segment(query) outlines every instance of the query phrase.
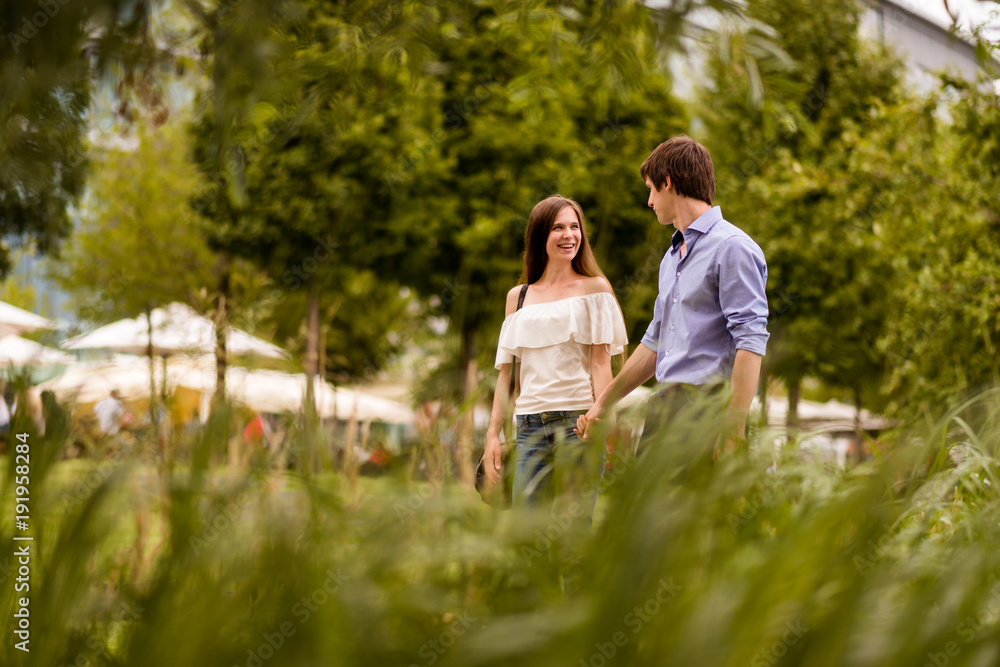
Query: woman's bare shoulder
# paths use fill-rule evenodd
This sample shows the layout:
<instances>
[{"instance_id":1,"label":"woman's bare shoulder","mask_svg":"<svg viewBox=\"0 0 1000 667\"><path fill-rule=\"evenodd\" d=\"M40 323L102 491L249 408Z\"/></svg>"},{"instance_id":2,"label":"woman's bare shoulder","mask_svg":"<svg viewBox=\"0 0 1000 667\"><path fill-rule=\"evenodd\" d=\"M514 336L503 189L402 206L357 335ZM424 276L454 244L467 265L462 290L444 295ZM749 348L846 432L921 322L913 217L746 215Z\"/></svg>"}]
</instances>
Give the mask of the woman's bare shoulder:
<instances>
[{"instance_id":1,"label":"woman's bare shoulder","mask_svg":"<svg viewBox=\"0 0 1000 667\"><path fill-rule=\"evenodd\" d=\"M613 288L605 276L595 276L586 278L583 285L585 295L601 293L607 293L614 294Z\"/></svg>"},{"instance_id":2,"label":"woman's bare shoulder","mask_svg":"<svg viewBox=\"0 0 1000 667\"><path fill-rule=\"evenodd\" d=\"M517 304L522 285L517 285L509 290L506 299L505 315L509 315L517 310Z\"/></svg>"}]
</instances>

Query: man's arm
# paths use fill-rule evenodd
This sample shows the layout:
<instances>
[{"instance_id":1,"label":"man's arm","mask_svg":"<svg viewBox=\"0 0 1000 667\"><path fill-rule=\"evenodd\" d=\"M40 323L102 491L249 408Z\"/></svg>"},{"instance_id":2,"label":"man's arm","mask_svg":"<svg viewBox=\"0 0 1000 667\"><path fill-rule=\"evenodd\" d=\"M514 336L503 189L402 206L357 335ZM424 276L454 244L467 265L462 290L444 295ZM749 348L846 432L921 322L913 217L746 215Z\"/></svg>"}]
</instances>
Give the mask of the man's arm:
<instances>
[{"instance_id":1,"label":"man's arm","mask_svg":"<svg viewBox=\"0 0 1000 667\"><path fill-rule=\"evenodd\" d=\"M597 398L587 414L579 416L576 431L578 436L585 440L589 438L588 430L598 422L604 419L610 410L619 400L652 377L655 371L656 353L651 350L641 343L623 367L616 378L610 382L601 394Z\"/></svg>"},{"instance_id":2,"label":"man's arm","mask_svg":"<svg viewBox=\"0 0 1000 667\"><path fill-rule=\"evenodd\" d=\"M758 384L762 360L760 355L740 348L736 353L732 376L732 396L726 413L726 424L725 443L727 449L744 440L747 416Z\"/></svg>"},{"instance_id":3,"label":"man's arm","mask_svg":"<svg viewBox=\"0 0 1000 667\"><path fill-rule=\"evenodd\" d=\"M759 380L761 364L769 335L766 328L769 311L766 293L767 272L765 259L759 247L748 237L728 240L720 253L719 267L720 305L727 322L727 328L737 348L732 374L732 397L727 411L725 429L722 439L727 450L744 441L747 415Z\"/></svg>"}]
</instances>

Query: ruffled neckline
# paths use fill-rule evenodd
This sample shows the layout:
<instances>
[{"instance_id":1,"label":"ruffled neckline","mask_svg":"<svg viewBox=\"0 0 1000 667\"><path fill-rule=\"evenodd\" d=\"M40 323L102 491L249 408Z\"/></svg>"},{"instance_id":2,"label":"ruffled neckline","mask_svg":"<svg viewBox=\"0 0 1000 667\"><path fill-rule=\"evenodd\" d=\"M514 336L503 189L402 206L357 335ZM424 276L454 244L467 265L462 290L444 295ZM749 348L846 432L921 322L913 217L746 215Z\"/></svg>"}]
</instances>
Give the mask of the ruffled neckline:
<instances>
[{"instance_id":1,"label":"ruffled neckline","mask_svg":"<svg viewBox=\"0 0 1000 667\"><path fill-rule=\"evenodd\" d=\"M521 355L521 350L542 348L569 342L574 342L587 345L611 344L611 355L620 354L627 343L627 336L621 312L612 294L606 291L561 299L549 302L526 305L506 317L501 328L498 346L497 366Z\"/></svg>"},{"instance_id":2,"label":"ruffled neckline","mask_svg":"<svg viewBox=\"0 0 1000 667\"><path fill-rule=\"evenodd\" d=\"M590 294L574 296L547 302L528 304L524 304L521 309L514 312L507 316L508 319L527 309L539 306L555 306L553 305L569 302L575 299L584 299L592 297L604 295L608 297L613 297L609 292L596 292Z\"/></svg>"}]
</instances>

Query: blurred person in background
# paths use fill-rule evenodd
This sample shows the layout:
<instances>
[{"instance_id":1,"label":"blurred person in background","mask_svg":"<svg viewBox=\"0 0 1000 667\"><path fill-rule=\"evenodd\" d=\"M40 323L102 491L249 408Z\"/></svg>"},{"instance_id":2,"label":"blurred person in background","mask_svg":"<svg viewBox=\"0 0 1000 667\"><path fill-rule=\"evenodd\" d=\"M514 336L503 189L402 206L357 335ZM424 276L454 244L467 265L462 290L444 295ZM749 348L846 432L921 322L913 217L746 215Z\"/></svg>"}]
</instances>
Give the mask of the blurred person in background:
<instances>
[{"instance_id":1,"label":"blurred person in background","mask_svg":"<svg viewBox=\"0 0 1000 667\"><path fill-rule=\"evenodd\" d=\"M3 395L8 391L5 384L0 392L0 452L4 451L10 428L11 420L11 412L5 396Z\"/></svg>"},{"instance_id":2,"label":"blurred person in background","mask_svg":"<svg viewBox=\"0 0 1000 667\"><path fill-rule=\"evenodd\" d=\"M267 420L261 413L257 412L253 416L247 423L243 431L243 441L245 445L255 448L266 447L270 446L271 434L271 429Z\"/></svg>"},{"instance_id":3,"label":"blurred person in background","mask_svg":"<svg viewBox=\"0 0 1000 667\"><path fill-rule=\"evenodd\" d=\"M488 486L500 482L502 463L500 429L506 423L509 430L510 401L513 397L516 424L512 500L513 507L538 505L572 489L590 489L589 497L580 499L586 518L591 516L605 463L604 444L584 443L572 433L578 416L584 414L612 380L611 357L623 353L628 340L621 309L590 248L582 208L575 201L556 195L539 202L529 215L520 283L508 292L495 365L500 370L485 444L484 465ZM510 395L512 373L515 381L514 396Z\"/></svg>"},{"instance_id":4,"label":"blurred person in background","mask_svg":"<svg viewBox=\"0 0 1000 667\"><path fill-rule=\"evenodd\" d=\"M45 422L41 399L37 388L30 386L23 390L23 404L26 408L28 417L35 428L35 433L40 436L45 436ZM9 399L9 406L6 410L6 432L0 427L0 436L9 431L12 421L18 414L19 406L18 395L9 383L4 388L4 397L0 399L4 401L4 406L0 410L0 425L2 422L4 409L8 404Z\"/></svg>"},{"instance_id":5,"label":"blurred person in background","mask_svg":"<svg viewBox=\"0 0 1000 667\"><path fill-rule=\"evenodd\" d=\"M102 434L113 436L118 434L123 424L127 422L128 414L120 398L120 393L117 389L113 389L109 396L96 403L94 407L94 413L98 421L99 427Z\"/></svg>"}]
</instances>

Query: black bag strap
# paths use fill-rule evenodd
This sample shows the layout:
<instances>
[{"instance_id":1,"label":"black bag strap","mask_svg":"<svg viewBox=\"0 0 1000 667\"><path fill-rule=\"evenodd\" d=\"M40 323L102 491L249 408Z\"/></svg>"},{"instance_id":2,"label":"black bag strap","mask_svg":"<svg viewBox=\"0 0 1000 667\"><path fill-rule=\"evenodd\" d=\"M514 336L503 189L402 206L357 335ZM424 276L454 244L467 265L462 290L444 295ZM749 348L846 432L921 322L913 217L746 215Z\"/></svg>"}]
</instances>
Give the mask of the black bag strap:
<instances>
[{"instance_id":1,"label":"black bag strap","mask_svg":"<svg viewBox=\"0 0 1000 667\"><path fill-rule=\"evenodd\" d=\"M516 358L515 358L512 369L510 392L512 396L514 392L519 378L520 365ZM522 308L529 285L525 283L522 287L520 291L516 310L520 310Z\"/></svg>"}]
</instances>

